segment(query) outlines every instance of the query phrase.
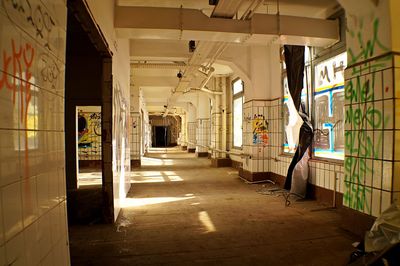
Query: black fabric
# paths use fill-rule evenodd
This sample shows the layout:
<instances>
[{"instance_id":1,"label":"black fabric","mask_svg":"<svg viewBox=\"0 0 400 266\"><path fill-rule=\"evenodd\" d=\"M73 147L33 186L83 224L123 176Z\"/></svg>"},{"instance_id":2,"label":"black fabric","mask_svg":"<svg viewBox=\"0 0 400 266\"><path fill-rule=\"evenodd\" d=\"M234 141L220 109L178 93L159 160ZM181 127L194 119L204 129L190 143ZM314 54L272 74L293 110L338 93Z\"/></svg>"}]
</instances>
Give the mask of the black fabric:
<instances>
[{"instance_id":1,"label":"black fabric","mask_svg":"<svg viewBox=\"0 0 400 266\"><path fill-rule=\"evenodd\" d=\"M311 122L308 117L306 113L300 112L299 113L299 114L303 120L303 123L300 129L299 136L299 143L295 153L289 166L287 176L285 182L284 188L290 190L292 181L292 174L294 169L296 165L302 158L307 149L312 143L314 135L313 128Z\"/></svg>"},{"instance_id":2,"label":"black fabric","mask_svg":"<svg viewBox=\"0 0 400 266\"><path fill-rule=\"evenodd\" d=\"M287 74L288 83L290 95L291 95L295 106L296 110L299 110L301 99L301 92L303 88L304 70L304 53L305 49L304 46L285 45L284 48L285 61Z\"/></svg>"},{"instance_id":3,"label":"black fabric","mask_svg":"<svg viewBox=\"0 0 400 266\"><path fill-rule=\"evenodd\" d=\"M295 153L289 166L285 183L284 188L290 190L291 187L293 170L297 164L302 158L307 149L311 145L314 135L312 126L303 104L301 109L300 107L301 103L301 92L303 88L304 70L304 53L305 49L304 46L299 46L285 45L284 47L285 61L288 81L289 91L294 103L295 107L303 121L299 134L299 143Z\"/></svg>"}]
</instances>

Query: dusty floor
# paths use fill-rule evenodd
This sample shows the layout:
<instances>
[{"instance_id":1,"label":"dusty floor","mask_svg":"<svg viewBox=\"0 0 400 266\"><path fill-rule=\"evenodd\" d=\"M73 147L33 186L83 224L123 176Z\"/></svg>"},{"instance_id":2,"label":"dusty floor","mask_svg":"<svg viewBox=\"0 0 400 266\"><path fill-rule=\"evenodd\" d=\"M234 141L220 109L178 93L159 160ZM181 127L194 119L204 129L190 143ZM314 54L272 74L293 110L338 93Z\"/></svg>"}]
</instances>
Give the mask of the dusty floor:
<instances>
[{"instance_id":1,"label":"dusty floor","mask_svg":"<svg viewBox=\"0 0 400 266\"><path fill-rule=\"evenodd\" d=\"M199 159L190 154L174 151L165 154L163 150L157 150L145 159L139 171L132 172L132 187L116 225L70 226L70 250L72 265L257 265L345 265L352 250L351 243L357 240L338 227L339 217L334 210L321 209L322 206L312 201L301 201L293 202L290 207L285 207L284 198L276 195L264 195L256 192L263 189L262 185L248 185L238 178L237 171L231 168L211 168L209 159Z\"/></svg>"}]
</instances>

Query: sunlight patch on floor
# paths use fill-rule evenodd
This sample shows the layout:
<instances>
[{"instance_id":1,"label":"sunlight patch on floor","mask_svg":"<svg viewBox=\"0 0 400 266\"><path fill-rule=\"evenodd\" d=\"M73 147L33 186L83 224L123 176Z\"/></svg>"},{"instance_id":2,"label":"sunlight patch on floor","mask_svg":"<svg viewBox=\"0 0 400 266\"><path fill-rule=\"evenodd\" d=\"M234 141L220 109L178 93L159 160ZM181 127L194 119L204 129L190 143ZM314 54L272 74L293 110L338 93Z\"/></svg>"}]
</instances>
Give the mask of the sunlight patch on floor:
<instances>
[{"instance_id":1,"label":"sunlight patch on floor","mask_svg":"<svg viewBox=\"0 0 400 266\"><path fill-rule=\"evenodd\" d=\"M153 166L170 165L174 165L174 163L172 159L162 159L158 158L142 157L141 162L142 165L145 166Z\"/></svg>"},{"instance_id":2,"label":"sunlight patch on floor","mask_svg":"<svg viewBox=\"0 0 400 266\"><path fill-rule=\"evenodd\" d=\"M96 171L97 172L93 171L95 172L90 172L78 173L78 188L81 187L97 185L102 185L102 172Z\"/></svg>"},{"instance_id":3,"label":"sunlight patch on floor","mask_svg":"<svg viewBox=\"0 0 400 266\"><path fill-rule=\"evenodd\" d=\"M135 207L139 207L158 204L169 203L179 201L187 200L195 198L196 197L192 196L190 197L162 197L142 198L126 198L122 203L121 207L124 208Z\"/></svg>"},{"instance_id":4,"label":"sunlight patch on floor","mask_svg":"<svg viewBox=\"0 0 400 266\"><path fill-rule=\"evenodd\" d=\"M143 171L139 172L132 172L131 175L131 183L153 183L172 182L176 182L183 181L183 179L173 171Z\"/></svg>"},{"instance_id":5,"label":"sunlight patch on floor","mask_svg":"<svg viewBox=\"0 0 400 266\"><path fill-rule=\"evenodd\" d=\"M202 211L198 213L198 216L199 220L202 224L206 230L205 233L216 232L216 229L207 212L206 211Z\"/></svg>"}]
</instances>

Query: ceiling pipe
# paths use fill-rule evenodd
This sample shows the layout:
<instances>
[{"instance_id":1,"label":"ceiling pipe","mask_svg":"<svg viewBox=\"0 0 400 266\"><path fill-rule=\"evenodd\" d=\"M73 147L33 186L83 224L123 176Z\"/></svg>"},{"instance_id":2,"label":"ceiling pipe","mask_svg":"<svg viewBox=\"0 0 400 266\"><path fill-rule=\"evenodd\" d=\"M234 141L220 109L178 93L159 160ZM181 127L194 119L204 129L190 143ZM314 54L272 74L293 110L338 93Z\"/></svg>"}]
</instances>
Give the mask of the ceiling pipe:
<instances>
[{"instance_id":1,"label":"ceiling pipe","mask_svg":"<svg viewBox=\"0 0 400 266\"><path fill-rule=\"evenodd\" d=\"M183 68L187 66L185 63L131 63L131 67L133 68L140 69L179 69ZM200 67L200 65L197 66Z\"/></svg>"}]
</instances>

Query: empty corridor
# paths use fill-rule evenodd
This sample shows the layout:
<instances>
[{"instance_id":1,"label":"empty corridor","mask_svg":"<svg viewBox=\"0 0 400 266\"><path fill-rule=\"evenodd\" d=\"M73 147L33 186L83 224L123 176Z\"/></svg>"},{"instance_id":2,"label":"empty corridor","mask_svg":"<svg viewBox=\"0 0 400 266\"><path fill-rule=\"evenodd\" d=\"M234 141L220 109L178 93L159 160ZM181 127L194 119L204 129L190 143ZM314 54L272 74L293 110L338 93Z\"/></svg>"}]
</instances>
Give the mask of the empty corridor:
<instances>
[{"instance_id":1,"label":"empty corridor","mask_svg":"<svg viewBox=\"0 0 400 266\"><path fill-rule=\"evenodd\" d=\"M234 168L211 168L209 159L203 158L196 158L195 155L173 149L156 149L142 160L142 168L132 170L131 178L132 186L118 220L115 225L70 226L70 237L71 259L73 265L270 265L344 265L352 250L351 244L355 239L339 228L339 217L335 210L321 210L322 206L312 201L293 201L290 207L285 207L284 198L276 195L266 195L256 192L266 188L261 185L250 185L242 182Z\"/></svg>"}]
</instances>

